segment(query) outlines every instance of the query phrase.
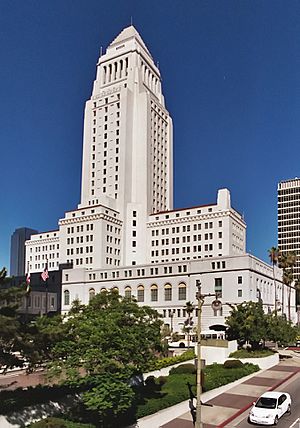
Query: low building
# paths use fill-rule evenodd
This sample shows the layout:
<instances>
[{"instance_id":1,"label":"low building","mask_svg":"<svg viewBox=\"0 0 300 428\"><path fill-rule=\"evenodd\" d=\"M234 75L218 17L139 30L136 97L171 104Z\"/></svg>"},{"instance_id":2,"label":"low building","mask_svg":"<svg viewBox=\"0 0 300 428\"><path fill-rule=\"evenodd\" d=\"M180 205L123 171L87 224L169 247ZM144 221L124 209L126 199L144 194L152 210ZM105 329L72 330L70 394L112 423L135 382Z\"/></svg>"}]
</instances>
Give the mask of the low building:
<instances>
[{"instance_id":1,"label":"low building","mask_svg":"<svg viewBox=\"0 0 300 428\"><path fill-rule=\"evenodd\" d=\"M290 300L293 319L295 323L295 292L283 284L281 279L282 274L280 269L275 268L276 294L272 267L253 256L248 254L237 256L206 258L199 260L131 266L115 269L75 269L63 272L62 283L62 312L67 314L74 299L78 299L85 304L97 293L107 290L115 289L122 295L127 297L134 296L139 304L151 306L160 313L165 324L168 324L172 331L181 331L187 318L185 307L187 300L197 304L196 295L197 290L196 281L200 279L203 293L218 293L223 304L221 310L215 310L210 306L215 297L205 299L202 315L202 330L225 325L225 319L234 305L247 301L262 301L264 309L266 313L274 311L276 295L276 310L288 315L289 290L291 293ZM195 307L194 318L196 324L197 311Z\"/></svg>"}]
</instances>

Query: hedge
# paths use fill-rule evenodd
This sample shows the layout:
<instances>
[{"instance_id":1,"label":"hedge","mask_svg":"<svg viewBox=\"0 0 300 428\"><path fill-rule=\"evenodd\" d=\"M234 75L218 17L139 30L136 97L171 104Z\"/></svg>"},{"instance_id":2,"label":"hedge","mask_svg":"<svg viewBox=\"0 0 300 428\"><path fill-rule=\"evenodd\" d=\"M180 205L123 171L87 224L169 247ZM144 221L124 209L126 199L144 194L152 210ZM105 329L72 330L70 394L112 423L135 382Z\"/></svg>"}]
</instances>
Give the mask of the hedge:
<instances>
[{"instance_id":1,"label":"hedge","mask_svg":"<svg viewBox=\"0 0 300 428\"><path fill-rule=\"evenodd\" d=\"M194 364L181 364L180 366L174 367L170 370L169 375L178 374L195 374L196 372L196 368Z\"/></svg>"},{"instance_id":2,"label":"hedge","mask_svg":"<svg viewBox=\"0 0 300 428\"><path fill-rule=\"evenodd\" d=\"M223 364L224 368L238 368L243 367L243 363L239 360L226 360Z\"/></svg>"},{"instance_id":3,"label":"hedge","mask_svg":"<svg viewBox=\"0 0 300 428\"><path fill-rule=\"evenodd\" d=\"M190 360L195 358L195 354L193 350L189 350L180 355L171 357L167 357L160 359L155 360L154 362L149 365L148 369L149 371L158 370L178 363Z\"/></svg>"},{"instance_id":4,"label":"hedge","mask_svg":"<svg viewBox=\"0 0 300 428\"><path fill-rule=\"evenodd\" d=\"M253 350L255 351L244 349L240 349L230 354L229 357L238 358L260 358L269 356L274 354L275 352L269 349Z\"/></svg>"},{"instance_id":5,"label":"hedge","mask_svg":"<svg viewBox=\"0 0 300 428\"><path fill-rule=\"evenodd\" d=\"M60 418L48 417L50 418L43 419L30 425L29 428L95 428L95 425L79 423L65 420Z\"/></svg>"},{"instance_id":6,"label":"hedge","mask_svg":"<svg viewBox=\"0 0 300 428\"><path fill-rule=\"evenodd\" d=\"M157 412L158 411L181 402L190 398L189 387L188 389L187 383L191 384L194 395L196 395L196 391L195 386L196 382L196 378L195 374L173 374L166 377L166 381L162 386L158 384L158 380L156 380L157 387L155 396L146 399L144 394L143 399L137 406L137 419ZM221 386L229 383L260 370L257 365L249 364L247 363L238 368L226 368L221 364L215 364L206 366L204 370L204 381L203 390L204 392Z\"/></svg>"}]
</instances>

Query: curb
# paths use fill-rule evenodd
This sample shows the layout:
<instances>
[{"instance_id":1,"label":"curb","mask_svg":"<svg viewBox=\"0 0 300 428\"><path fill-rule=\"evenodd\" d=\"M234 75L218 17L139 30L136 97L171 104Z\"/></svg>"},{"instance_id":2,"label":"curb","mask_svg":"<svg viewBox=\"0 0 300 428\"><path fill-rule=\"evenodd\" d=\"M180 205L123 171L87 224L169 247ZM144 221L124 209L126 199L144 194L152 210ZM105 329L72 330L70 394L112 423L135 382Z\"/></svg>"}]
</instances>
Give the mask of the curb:
<instances>
[{"instance_id":1,"label":"curb","mask_svg":"<svg viewBox=\"0 0 300 428\"><path fill-rule=\"evenodd\" d=\"M241 409L239 409L236 413L231 416L226 420L217 426L217 428L224 428L227 424L231 422L239 416L252 406L252 401L251 403L245 406ZM288 376L284 379L282 379L270 388L269 387L268 391L272 391L282 384L284 383L294 376L300 372L300 368L298 371L293 372Z\"/></svg>"}]
</instances>

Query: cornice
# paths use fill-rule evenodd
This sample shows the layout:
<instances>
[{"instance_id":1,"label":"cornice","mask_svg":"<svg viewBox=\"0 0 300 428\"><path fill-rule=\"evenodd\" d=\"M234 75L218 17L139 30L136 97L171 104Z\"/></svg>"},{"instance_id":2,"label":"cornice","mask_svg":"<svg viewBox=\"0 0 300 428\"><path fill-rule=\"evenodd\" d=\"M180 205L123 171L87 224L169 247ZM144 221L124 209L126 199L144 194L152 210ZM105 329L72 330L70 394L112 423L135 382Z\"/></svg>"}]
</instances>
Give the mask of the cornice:
<instances>
[{"instance_id":1,"label":"cornice","mask_svg":"<svg viewBox=\"0 0 300 428\"><path fill-rule=\"evenodd\" d=\"M110 216L104 213L99 213L95 214L92 214L84 216L79 217L75 217L63 219L60 219L58 223L60 226L80 223L84 223L89 221L104 220L108 221L117 225L122 226L123 222L119 219Z\"/></svg>"}]
</instances>

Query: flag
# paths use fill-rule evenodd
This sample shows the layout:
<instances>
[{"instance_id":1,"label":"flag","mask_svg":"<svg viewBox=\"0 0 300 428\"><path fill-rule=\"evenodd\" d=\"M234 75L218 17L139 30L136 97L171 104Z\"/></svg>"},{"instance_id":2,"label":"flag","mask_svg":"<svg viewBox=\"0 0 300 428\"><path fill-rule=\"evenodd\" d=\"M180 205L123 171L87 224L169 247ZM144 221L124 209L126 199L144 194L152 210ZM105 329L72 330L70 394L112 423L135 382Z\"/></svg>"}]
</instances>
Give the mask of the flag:
<instances>
[{"instance_id":1,"label":"flag","mask_svg":"<svg viewBox=\"0 0 300 428\"><path fill-rule=\"evenodd\" d=\"M26 276L26 293L29 293L31 290L30 282L31 280L29 271Z\"/></svg>"},{"instance_id":2,"label":"flag","mask_svg":"<svg viewBox=\"0 0 300 428\"><path fill-rule=\"evenodd\" d=\"M49 277L48 269L47 264L47 262L43 272L41 273L41 277L44 282L46 282Z\"/></svg>"},{"instance_id":3,"label":"flag","mask_svg":"<svg viewBox=\"0 0 300 428\"><path fill-rule=\"evenodd\" d=\"M31 285L30 287L31 279L29 268L29 262L28 265L26 277L26 293L29 293L31 290Z\"/></svg>"}]
</instances>

